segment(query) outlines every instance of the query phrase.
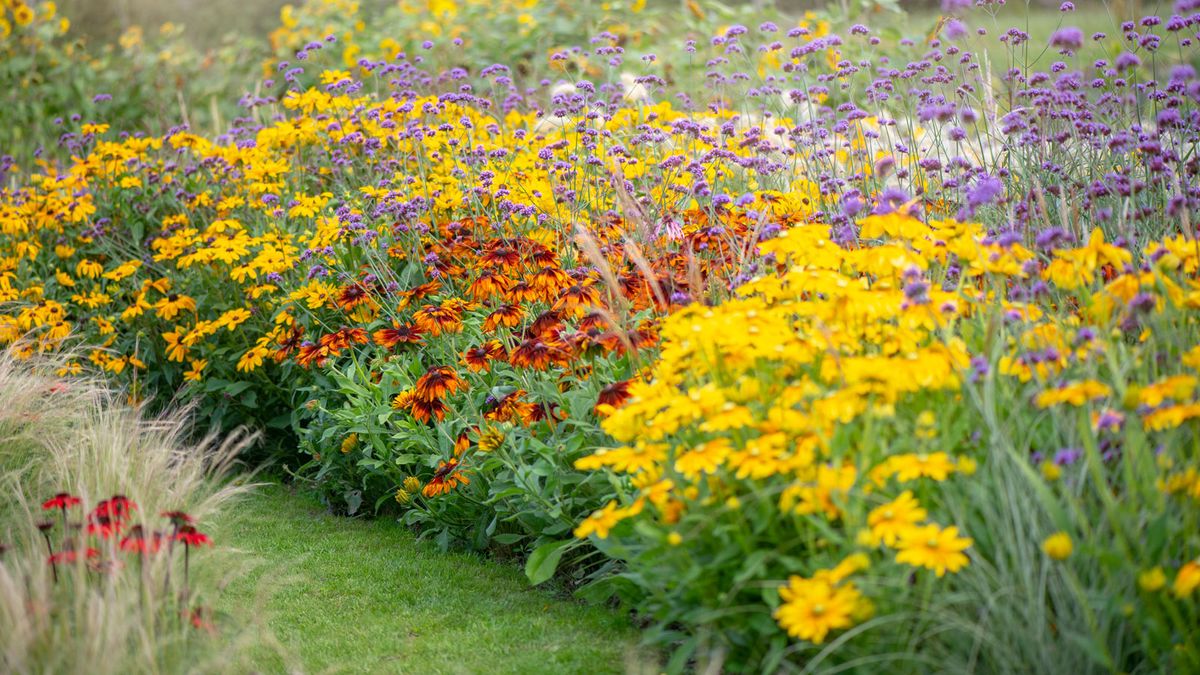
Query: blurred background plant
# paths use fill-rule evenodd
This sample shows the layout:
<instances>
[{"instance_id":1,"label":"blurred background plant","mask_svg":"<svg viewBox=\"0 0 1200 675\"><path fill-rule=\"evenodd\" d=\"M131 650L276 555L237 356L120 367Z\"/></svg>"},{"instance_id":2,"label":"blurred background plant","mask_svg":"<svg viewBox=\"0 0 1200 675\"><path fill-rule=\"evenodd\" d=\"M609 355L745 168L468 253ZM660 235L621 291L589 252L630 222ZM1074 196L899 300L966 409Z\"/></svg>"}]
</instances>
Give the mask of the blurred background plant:
<instances>
[{"instance_id":1,"label":"blurred background plant","mask_svg":"<svg viewBox=\"0 0 1200 675\"><path fill-rule=\"evenodd\" d=\"M9 673L77 672L108 673L149 672L222 672L239 668L237 654L246 644L237 622L228 622L211 611L218 589L233 569L225 549L211 546L199 527L229 508L249 489L244 476L228 481L230 464L249 439L243 436L192 444L186 414L148 420L98 380L65 379L55 374L60 364L52 361L18 361L0 356L0 488L7 497L0 507L0 666Z\"/></svg>"}]
</instances>

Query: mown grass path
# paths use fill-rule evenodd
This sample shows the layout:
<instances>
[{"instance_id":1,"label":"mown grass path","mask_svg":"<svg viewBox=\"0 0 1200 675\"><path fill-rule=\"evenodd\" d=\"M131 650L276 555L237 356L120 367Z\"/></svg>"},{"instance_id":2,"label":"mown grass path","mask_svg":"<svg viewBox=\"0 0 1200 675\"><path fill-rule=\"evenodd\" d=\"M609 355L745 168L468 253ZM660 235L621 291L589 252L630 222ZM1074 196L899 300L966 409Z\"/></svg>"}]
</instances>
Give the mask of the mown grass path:
<instances>
[{"instance_id":1,"label":"mown grass path","mask_svg":"<svg viewBox=\"0 0 1200 675\"><path fill-rule=\"evenodd\" d=\"M519 568L461 553L443 553L393 521L339 518L325 513L317 502L277 484L261 488L210 528L218 545L243 550L250 572L234 575L216 608L233 622L260 622L279 644L276 650L259 649L251 661L264 672L497 673L599 673L643 669L646 657L635 652L637 636L627 617L604 608L579 604L528 586Z\"/></svg>"}]
</instances>

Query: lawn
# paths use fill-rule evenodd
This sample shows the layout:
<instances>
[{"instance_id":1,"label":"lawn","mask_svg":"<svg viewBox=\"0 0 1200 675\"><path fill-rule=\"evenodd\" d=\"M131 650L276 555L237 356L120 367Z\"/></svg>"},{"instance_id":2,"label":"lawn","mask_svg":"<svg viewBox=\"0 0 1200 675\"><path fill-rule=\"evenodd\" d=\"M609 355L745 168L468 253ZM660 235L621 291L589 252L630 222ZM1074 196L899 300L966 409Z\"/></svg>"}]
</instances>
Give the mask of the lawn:
<instances>
[{"instance_id":1,"label":"lawn","mask_svg":"<svg viewBox=\"0 0 1200 675\"><path fill-rule=\"evenodd\" d=\"M653 662L636 647L637 635L628 616L602 607L584 605L529 586L518 567L485 561L469 553L442 553L431 543L418 541L406 528L387 519L353 520L328 515L318 502L274 483L256 492L212 528L215 540L244 552L252 570L227 586L219 609L235 621L259 616L279 646L278 650L258 649L253 661L263 671L451 673L612 672L636 671Z\"/></svg>"}]
</instances>

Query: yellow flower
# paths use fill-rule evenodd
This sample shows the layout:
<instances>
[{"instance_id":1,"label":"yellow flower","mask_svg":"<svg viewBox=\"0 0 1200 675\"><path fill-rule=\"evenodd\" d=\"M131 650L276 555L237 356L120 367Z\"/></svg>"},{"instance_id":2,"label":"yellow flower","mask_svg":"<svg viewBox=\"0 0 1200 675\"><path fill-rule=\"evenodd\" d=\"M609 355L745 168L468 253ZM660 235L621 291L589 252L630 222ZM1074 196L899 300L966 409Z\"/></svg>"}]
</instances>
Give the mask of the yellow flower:
<instances>
[{"instance_id":1,"label":"yellow flower","mask_svg":"<svg viewBox=\"0 0 1200 675\"><path fill-rule=\"evenodd\" d=\"M184 377L185 381L200 381L202 378L202 372L206 367L208 362L204 359L193 359L191 362L191 369L185 372Z\"/></svg>"},{"instance_id":2,"label":"yellow flower","mask_svg":"<svg viewBox=\"0 0 1200 675\"><path fill-rule=\"evenodd\" d=\"M868 524L870 528L871 540L875 544L881 541L888 546L894 546L902 533L926 518L927 512L913 496L912 491L905 491L893 501L873 509L868 515Z\"/></svg>"},{"instance_id":3,"label":"yellow flower","mask_svg":"<svg viewBox=\"0 0 1200 675\"><path fill-rule=\"evenodd\" d=\"M1048 460L1041 462L1040 471L1045 479L1050 482L1054 482L1060 478L1062 472L1060 467L1055 462Z\"/></svg>"},{"instance_id":4,"label":"yellow flower","mask_svg":"<svg viewBox=\"0 0 1200 675\"><path fill-rule=\"evenodd\" d=\"M485 452L491 452L501 447L505 439L504 434L497 429L489 427L481 433L477 444L480 451Z\"/></svg>"},{"instance_id":5,"label":"yellow flower","mask_svg":"<svg viewBox=\"0 0 1200 675\"><path fill-rule=\"evenodd\" d=\"M1140 588L1144 591L1149 593L1158 591L1166 585L1167 579L1164 571L1161 566L1157 566L1151 569L1140 572L1137 581Z\"/></svg>"},{"instance_id":6,"label":"yellow flower","mask_svg":"<svg viewBox=\"0 0 1200 675\"><path fill-rule=\"evenodd\" d=\"M727 438L721 437L709 441L678 456L674 465L675 470L690 479L694 480L702 473L713 474L729 454L731 446Z\"/></svg>"},{"instance_id":7,"label":"yellow flower","mask_svg":"<svg viewBox=\"0 0 1200 675\"><path fill-rule=\"evenodd\" d=\"M421 487L421 483L420 479L414 476L407 476L403 482L403 489L411 493L417 492Z\"/></svg>"},{"instance_id":8,"label":"yellow flower","mask_svg":"<svg viewBox=\"0 0 1200 675\"><path fill-rule=\"evenodd\" d=\"M249 372L254 370L261 366L265 358L269 353L267 349L263 347L257 346L248 351L240 358L236 368L240 372Z\"/></svg>"},{"instance_id":9,"label":"yellow flower","mask_svg":"<svg viewBox=\"0 0 1200 675\"><path fill-rule=\"evenodd\" d=\"M953 573L966 566L970 560L962 552L973 544L973 539L959 536L956 526L950 526L943 529L934 523L926 526L913 527L901 533L897 547L899 551L896 557L897 562L934 570L937 576L941 577L948 571Z\"/></svg>"},{"instance_id":10,"label":"yellow flower","mask_svg":"<svg viewBox=\"0 0 1200 675\"><path fill-rule=\"evenodd\" d=\"M353 450L358 445L358 437L356 433L351 433L345 438L341 444L341 451L343 454L347 454Z\"/></svg>"},{"instance_id":11,"label":"yellow flower","mask_svg":"<svg viewBox=\"0 0 1200 675\"><path fill-rule=\"evenodd\" d=\"M1176 597L1181 598L1190 596L1200 584L1200 561L1194 560L1184 564L1178 572L1172 588L1172 592Z\"/></svg>"},{"instance_id":12,"label":"yellow flower","mask_svg":"<svg viewBox=\"0 0 1200 675\"><path fill-rule=\"evenodd\" d=\"M1060 561L1067 559L1073 553L1073 544L1070 537L1067 533L1059 531L1051 535L1042 542L1042 550L1051 558L1055 560Z\"/></svg>"},{"instance_id":13,"label":"yellow flower","mask_svg":"<svg viewBox=\"0 0 1200 675\"><path fill-rule=\"evenodd\" d=\"M1109 386L1094 380L1085 380L1041 392L1035 399L1035 404L1040 408L1046 408L1065 403L1076 407L1081 406L1089 401L1110 396L1112 392Z\"/></svg>"},{"instance_id":14,"label":"yellow flower","mask_svg":"<svg viewBox=\"0 0 1200 675\"><path fill-rule=\"evenodd\" d=\"M594 512L576 527L573 533L576 538L583 539L594 533L600 539L606 538L612 529L622 520L637 514L642 510L643 501L639 500L629 507L625 508L618 508L616 500L612 500L601 509Z\"/></svg>"},{"instance_id":15,"label":"yellow flower","mask_svg":"<svg viewBox=\"0 0 1200 675\"><path fill-rule=\"evenodd\" d=\"M862 596L851 582L838 587L826 579L807 579L797 576L791 576L788 585L780 588L779 592L783 603L774 613L774 617L780 626L792 637L818 644L822 644L830 631L847 628L853 625L853 617Z\"/></svg>"},{"instance_id":16,"label":"yellow flower","mask_svg":"<svg viewBox=\"0 0 1200 675\"><path fill-rule=\"evenodd\" d=\"M188 296L175 294L171 294L159 300L153 307L158 317L168 321L174 319L181 311L196 312L196 305L194 300Z\"/></svg>"}]
</instances>

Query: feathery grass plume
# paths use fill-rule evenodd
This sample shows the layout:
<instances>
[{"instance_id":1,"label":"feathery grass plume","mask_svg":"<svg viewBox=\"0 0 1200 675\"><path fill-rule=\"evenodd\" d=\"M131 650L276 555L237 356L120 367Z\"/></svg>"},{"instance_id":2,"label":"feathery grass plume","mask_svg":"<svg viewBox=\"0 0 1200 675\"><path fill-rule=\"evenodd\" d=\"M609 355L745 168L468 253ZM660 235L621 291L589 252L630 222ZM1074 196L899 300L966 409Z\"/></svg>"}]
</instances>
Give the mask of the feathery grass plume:
<instances>
[{"instance_id":1,"label":"feathery grass plume","mask_svg":"<svg viewBox=\"0 0 1200 675\"><path fill-rule=\"evenodd\" d=\"M239 451L256 439L251 433L187 444L187 414L179 413L150 420L120 401L119 394L94 381L56 378L54 362L18 363L5 355L0 359L0 485L15 498L0 514L0 531L10 548L0 563L0 671L16 673L65 672L112 673L182 671L217 672L232 667L244 636L229 633L211 610L213 597L207 588L187 588L181 559L189 554L191 567L227 566L226 553L193 550L205 537L195 532L187 547L170 535L171 523L163 513L185 513L202 526L252 487L243 479L226 480L228 471ZM129 512L124 539L96 540L104 552L90 559L80 519L86 510L114 494L125 495L138 509ZM64 520L46 519L40 531L34 524L44 520L39 500L60 491L79 496L83 504L62 511ZM157 554L132 552L127 540L144 532L147 544L153 536ZM59 564L47 564L47 544L61 554Z\"/></svg>"}]
</instances>

